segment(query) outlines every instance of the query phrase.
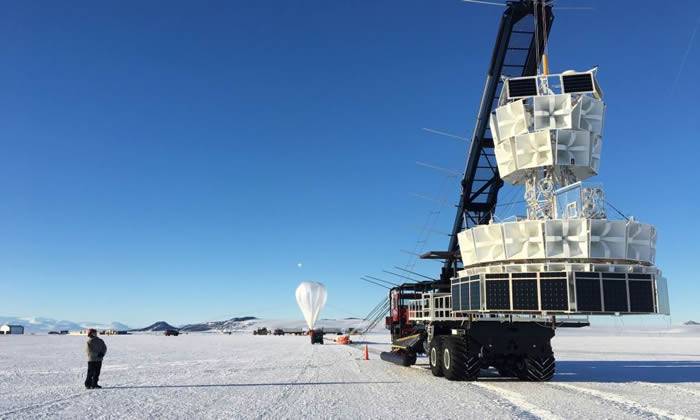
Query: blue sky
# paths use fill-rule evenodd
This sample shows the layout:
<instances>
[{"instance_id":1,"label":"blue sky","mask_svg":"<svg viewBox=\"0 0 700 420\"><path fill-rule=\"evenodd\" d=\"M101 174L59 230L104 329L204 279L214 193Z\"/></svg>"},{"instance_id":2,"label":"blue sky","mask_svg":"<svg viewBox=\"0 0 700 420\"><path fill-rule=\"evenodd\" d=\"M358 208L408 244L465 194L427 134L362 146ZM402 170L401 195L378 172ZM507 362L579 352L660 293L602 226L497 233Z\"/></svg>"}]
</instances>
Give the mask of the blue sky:
<instances>
[{"instance_id":1,"label":"blue sky","mask_svg":"<svg viewBox=\"0 0 700 420\"><path fill-rule=\"evenodd\" d=\"M301 317L292 294L300 280L325 281L330 293L325 317L362 316L382 298L384 290L358 281L358 277L412 262L400 249L415 249L420 229L437 205L412 193L447 198L447 204L435 218L435 230L450 230L458 193L458 180L415 165L418 160L462 171L467 144L425 132L423 126L470 136L499 19L500 8L450 0L428 1L327 2L319 1L148 2L5 2L0 19L0 314L145 324L159 319L180 323L251 314L266 317ZM699 200L696 193L700 125L699 86L700 38L688 43L700 20L700 2L680 0L667 4L588 1L593 11L557 11L550 43L551 71L600 67L599 77L608 103L601 176L610 203L641 220L655 224L659 230L657 262L669 279L674 322L699 317L700 282L697 277ZM437 233L428 238L424 248L443 249L448 239ZM415 270L436 275L438 262L417 262Z\"/></svg>"}]
</instances>

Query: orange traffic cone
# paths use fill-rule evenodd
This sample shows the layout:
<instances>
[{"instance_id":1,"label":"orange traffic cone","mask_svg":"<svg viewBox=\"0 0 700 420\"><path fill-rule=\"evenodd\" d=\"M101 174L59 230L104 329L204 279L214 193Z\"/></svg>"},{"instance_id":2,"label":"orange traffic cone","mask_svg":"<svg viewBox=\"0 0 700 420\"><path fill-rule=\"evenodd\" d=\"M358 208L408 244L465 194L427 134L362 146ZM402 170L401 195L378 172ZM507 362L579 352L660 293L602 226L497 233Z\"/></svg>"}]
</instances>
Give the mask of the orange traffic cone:
<instances>
[{"instance_id":1,"label":"orange traffic cone","mask_svg":"<svg viewBox=\"0 0 700 420\"><path fill-rule=\"evenodd\" d=\"M366 343L364 350L364 360L369 360L368 347L368 346Z\"/></svg>"}]
</instances>

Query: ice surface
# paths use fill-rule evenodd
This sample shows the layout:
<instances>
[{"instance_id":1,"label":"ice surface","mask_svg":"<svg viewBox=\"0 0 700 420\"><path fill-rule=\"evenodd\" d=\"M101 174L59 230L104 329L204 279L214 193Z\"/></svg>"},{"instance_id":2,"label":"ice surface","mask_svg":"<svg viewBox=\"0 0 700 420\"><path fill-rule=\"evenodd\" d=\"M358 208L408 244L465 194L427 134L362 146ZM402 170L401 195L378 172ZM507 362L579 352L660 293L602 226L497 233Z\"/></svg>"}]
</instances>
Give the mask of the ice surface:
<instances>
[{"instance_id":1,"label":"ice surface","mask_svg":"<svg viewBox=\"0 0 700 420\"><path fill-rule=\"evenodd\" d=\"M568 418L700 418L700 327L680 327L673 330L646 330L594 329L560 330L553 342L558 359L557 374L551 383L529 383L502 379L490 372L475 383L453 382L432 376L421 358L416 367L406 368L379 361L378 352L389 347L386 333L354 338L370 344L370 361L362 361L360 346L310 345L308 337L284 336L253 336L250 332L230 334L194 333L173 337L151 334L103 337L109 347L101 378L102 390L89 391L82 388L85 373L84 336L0 336L0 418L356 418Z\"/></svg>"}]
</instances>

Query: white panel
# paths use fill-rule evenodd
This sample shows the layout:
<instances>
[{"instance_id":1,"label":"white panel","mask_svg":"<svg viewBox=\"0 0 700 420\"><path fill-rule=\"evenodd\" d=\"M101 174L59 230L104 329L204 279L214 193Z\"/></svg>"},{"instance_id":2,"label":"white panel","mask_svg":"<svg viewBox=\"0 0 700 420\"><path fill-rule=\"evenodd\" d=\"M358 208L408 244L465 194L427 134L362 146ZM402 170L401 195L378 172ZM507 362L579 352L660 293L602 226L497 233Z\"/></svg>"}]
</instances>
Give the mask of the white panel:
<instances>
[{"instance_id":1,"label":"white panel","mask_svg":"<svg viewBox=\"0 0 700 420\"><path fill-rule=\"evenodd\" d=\"M496 116L497 128L499 137L504 138L511 137L528 132L530 116L526 110L523 100L513 102L509 103L496 109Z\"/></svg>"},{"instance_id":2,"label":"white panel","mask_svg":"<svg viewBox=\"0 0 700 420\"><path fill-rule=\"evenodd\" d=\"M500 143L496 143L494 149L498 167L501 178L505 177L517 170L514 149L514 138L511 137L505 140Z\"/></svg>"},{"instance_id":3,"label":"white panel","mask_svg":"<svg viewBox=\"0 0 700 420\"><path fill-rule=\"evenodd\" d=\"M602 138L599 136L593 136L591 139L591 157L590 166L593 171L596 175L599 171L601 154L602 150Z\"/></svg>"},{"instance_id":4,"label":"white panel","mask_svg":"<svg viewBox=\"0 0 700 420\"><path fill-rule=\"evenodd\" d=\"M462 259L464 266L472 265L477 263L476 258L476 254L472 230L468 229L458 233L458 240Z\"/></svg>"},{"instance_id":5,"label":"white panel","mask_svg":"<svg viewBox=\"0 0 700 420\"><path fill-rule=\"evenodd\" d=\"M591 240L590 249L590 258L622 259L626 259L626 221L622 221L600 220L592 219L590 227Z\"/></svg>"},{"instance_id":6,"label":"white panel","mask_svg":"<svg viewBox=\"0 0 700 420\"><path fill-rule=\"evenodd\" d=\"M583 219L557 219L555 220L545 220L545 228L546 256L549 258L588 258L588 239L587 220Z\"/></svg>"},{"instance_id":7,"label":"white panel","mask_svg":"<svg viewBox=\"0 0 700 420\"><path fill-rule=\"evenodd\" d=\"M471 229L473 233L476 252L476 258L478 262L484 262L501 260L505 259L505 255L502 232L500 224L492 224L490 225L483 225Z\"/></svg>"},{"instance_id":8,"label":"white panel","mask_svg":"<svg viewBox=\"0 0 700 420\"><path fill-rule=\"evenodd\" d=\"M497 266L489 266L486 270L485 272L490 273L503 273L504 271L504 270L503 266L499 265Z\"/></svg>"},{"instance_id":9,"label":"white panel","mask_svg":"<svg viewBox=\"0 0 700 420\"><path fill-rule=\"evenodd\" d=\"M495 144L499 143L499 142L504 139L499 135L495 114L492 112L490 116L489 123L491 134Z\"/></svg>"},{"instance_id":10,"label":"white panel","mask_svg":"<svg viewBox=\"0 0 700 420\"><path fill-rule=\"evenodd\" d=\"M670 315L670 303L668 291L667 279L659 275L656 279L657 303L657 313L665 315Z\"/></svg>"},{"instance_id":11,"label":"white panel","mask_svg":"<svg viewBox=\"0 0 700 420\"><path fill-rule=\"evenodd\" d=\"M631 221L627 224L627 258L629 259L643 261L651 261L651 248L652 226Z\"/></svg>"},{"instance_id":12,"label":"white panel","mask_svg":"<svg viewBox=\"0 0 700 420\"><path fill-rule=\"evenodd\" d=\"M503 229L506 258L511 259L521 259L544 258L544 241L541 221L532 220L528 221L511 222L503 224Z\"/></svg>"},{"instance_id":13,"label":"white panel","mask_svg":"<svg viewBox=\"0 0 700 420\"><path fill-rule=\"evenodd\" d=\"M580 104L580 122L578 126L580 128L591 132L596 135L601 135L603 126L604 103L601 101L589 96L582 96Z\"/></svg>"},{"instance_id":14,"label":"white panel","mask_svg":"<svg viewBox=\"0 0 700 420\"><path fill-rule=\"evenodd\" d=\"M523 271L528 272L540 272L545 271L545 267L544 264L530 264L526 265L523 265Z\"/></svg>"},{"instance_id":15,"label":"white panel","mask_svg":"<svg viewBox=\"0 0 700 420\"><path fill-rule=\"evenodd\" d=\"M556 133L556 150L556 160L558 165L567 165L588 166L590 163L591 149L591 138L589 132L581 130L558 130Z\"/></svg>"},{"instance_id":16,"label":"white panel","mask_svg":"<svg viewBox=\"0 0 700 420\"><path fill-rule=\"evenodd\" d=\"M657 232L654 226L649 226L651 227L650 248L650 257L649 261L652 263L655 263L656 249Z\"/></svg>"},{"instance_id":17,"label":"white panel","mask_svg":"<svg viewBox=\"0 0 700 420\"><path fill-rule=\"evenodd\" d=\"M594 267L594 271L599 272L625 273L630 271L629 268L630 266L623 265L607 264L597 264L592 267Z\"/></svg>"},{"instance_id":18,"label":"white panel","mask_svg":"<svg viewBox=\"0 0 700 420\"><path fill-rule=\"evenodd\" d=\"M573 107L572 106L571 95L566 94L560 95L551 95L534 97L534 129L537 130L571 129L573 127L572 120Z\"/></svg>"},{"instance_id":19,"label":"white panel","mask_svg":"<svg viewBox=\"0 0 700 420\"><path fill-rule=\"evenodd\" d=\"M539 131L539 132L522 135L516 137L515 142L516 163L518 169L522 169L553 165L554 163L552 145L550 131Z\"/></svg>"},{"instance_id":20,"label":"white panel","mask_svg":"<svg viewBox=\"0 0 700 420\"><path fill-rule=\"evenodd\" d=\"M554 263L556 264L547 264L546 269L546 271L570 271L569 266L566 264L558 264Z\"/></svg>"},{"instance_id":21,"label":"white panel","mask_svg":"<svg viewBox=\"0 0 700 420\"><path fill-rule=\"evenodd\" d=\"M580 272L587 271L585 272L590 271L590 265L588 264L571 264L570 266L570 270L573 271L582 271Z\"/></svg>"},{"instance_id":22,"label":"white panel","mask_svg":"<svg viewBox=\"0 0 700 420\"><path fill-rule=\"evenodd\" d=\"M575 271L581 271L586 272L590 271L590 264L581 264L559 263L550 263L545 266L546 271L568 271L566 272Z\"/></svg>"}]
</instances>

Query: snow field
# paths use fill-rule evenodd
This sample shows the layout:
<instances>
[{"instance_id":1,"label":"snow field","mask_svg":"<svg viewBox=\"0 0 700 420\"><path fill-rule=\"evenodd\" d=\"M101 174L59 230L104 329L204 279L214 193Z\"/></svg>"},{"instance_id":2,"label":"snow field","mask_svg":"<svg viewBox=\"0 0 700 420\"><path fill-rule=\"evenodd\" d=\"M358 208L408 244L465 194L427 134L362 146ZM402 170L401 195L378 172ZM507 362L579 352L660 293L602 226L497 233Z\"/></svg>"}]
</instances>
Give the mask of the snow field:
<instances>
[{"instance_id":1,"label":"snow field","mask_svg":"<svg viewBox=\"0 0 700 420\"><path fill-rule=\"evenodd\" d=\"M199 334L165 337L161 335L137 335L104 337L109 349L101 375L102 390L87 391L82 387L86 366L83 349L85 336L0 336L0 418L383 418L528 418L563 419L700 418L700 335L677 334L666 336L632 335L614 336L565 331L553 340L558 362L557 374L551 383L530 383L500 378L492 371L475 383L453 382L431 376L424 358L415 367L405 368L380 361L377 352L387 349L388 335L376 334L354 338L370 344L370 361L362 361L361 344L355 346L325 345L310 346L308 337Z\"/></svg>"}]
</instances>

